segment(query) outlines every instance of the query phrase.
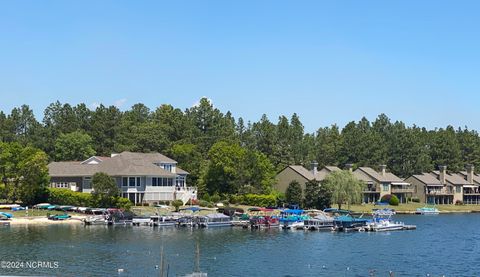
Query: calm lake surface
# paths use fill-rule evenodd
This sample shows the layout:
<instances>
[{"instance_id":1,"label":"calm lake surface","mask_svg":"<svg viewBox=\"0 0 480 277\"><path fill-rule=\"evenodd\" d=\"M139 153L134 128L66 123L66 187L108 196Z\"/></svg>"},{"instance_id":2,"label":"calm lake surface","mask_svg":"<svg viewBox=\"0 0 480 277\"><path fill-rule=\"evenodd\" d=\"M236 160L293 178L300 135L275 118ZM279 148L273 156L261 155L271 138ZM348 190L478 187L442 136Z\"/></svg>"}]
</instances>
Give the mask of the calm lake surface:
<instances>
[{"instance_id":1,"label":"calm lake surface","mask_svg":"<svg viewBox=\"0 0 480 277\"><path fill-rule=\"evenodd\" d=\"M43 261L58 262L58 269L10 269L0 268L0 274L9 275L80 276L159 276L160 253L163 245L166 263L169 268L169 276L181 276L192 272L194 268L196 241L200 244L200 268L210 276L388 276L390 270L397 276L480 276L480 214L458 214L454 215L424 216L397 216L396 219L417 226L418 230L381 233L341 233L268 230L253 231L240 229L222 228L203 230L193 230L169 228L155 229L150 227L54 226L9 227L0 229L0 261ZM124 269L119 274L118 269Z\"/></svg>"}]
</instances>

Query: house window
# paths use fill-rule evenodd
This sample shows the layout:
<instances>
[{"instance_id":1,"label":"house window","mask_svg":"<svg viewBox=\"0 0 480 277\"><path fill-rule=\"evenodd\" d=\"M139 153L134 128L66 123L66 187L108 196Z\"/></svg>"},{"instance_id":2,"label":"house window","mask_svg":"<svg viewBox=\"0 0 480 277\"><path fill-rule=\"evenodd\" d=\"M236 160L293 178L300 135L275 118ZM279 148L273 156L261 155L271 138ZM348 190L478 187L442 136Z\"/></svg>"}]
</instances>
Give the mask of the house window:
<instances>
[{"instance_id":1,"label":"house window","mask_svg":"<svg viewBox=\"0 0 480 277\"><path fill-rule=\"evenodd\" d=\"M133 177L129 177L129 186L131 187L135 187L135 179L137 178Z\"/></svg>"},{"instance_id":2,"label":"house window","mask_svg":"<svg viewBox=\"0 0 480 277\"><path fill-rule=\"evenodd\" d=\"M383 184L383 191L389 191L389 185L387 184Z\"/></svg>"},{"instance_id":3,"label":"house window","mask_svg":"<svg viewBox=\"0 0 480 277\"><path fill-rule=\"evenodd\" d=\"M141 186L141 177L137 177L136 180L136 186Z\"/></svg>"},{"instance_id":4,"label":"house window","mask_svg":"<svg viewBox=\"0 0 480 277\"><path fill-rule=\"evenodd\" d=\"M128 185L128 177L123 177L122 180L122 186L127 187Z\"/></svg>"},{"instance_id":5,"label":"house window","mask_svg":"<svg viewBox=\"0 0 480 277\"><path fill-rule=\"evenodd\" d=\"M157 186L157 178L153 177L155 178L152 178L152 186Z\"/></svg>"},{"instance_id":6,"label":"house window","mask_svg":"<svg viewBox=\"0 0 480 277\"><path fill-rule=\"evenodd\" d=\"M456 193L461 193L462 191L462 187L460 186L456 186Z\"/></svg>"},{"instance_id":7,"label":"house window","mask_svg":"<svg viewBox=\"0 0 480 277\"><path fill-rule=\"evenodd\" d=\"M173 179L169 178L167 179L168 181L168 186L173 186Z\"/></svg>"}]
</instances>

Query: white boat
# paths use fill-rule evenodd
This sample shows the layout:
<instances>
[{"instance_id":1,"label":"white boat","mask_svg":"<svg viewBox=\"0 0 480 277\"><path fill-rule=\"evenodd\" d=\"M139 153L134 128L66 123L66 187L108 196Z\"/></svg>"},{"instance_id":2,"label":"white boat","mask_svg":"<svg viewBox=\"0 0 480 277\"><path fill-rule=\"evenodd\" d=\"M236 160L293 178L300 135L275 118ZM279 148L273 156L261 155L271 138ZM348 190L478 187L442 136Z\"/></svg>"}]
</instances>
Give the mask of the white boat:
<instances>
[{"instance_id":1,"label":"white boat","mask_svg":"<svg viewBox=\"0 0 480 277\"><path fill-rule=\"evenodd\" d=\"M99 215L95 215L97 216L90 216L84 219L85 226L86 225L107 225L108 223L108 222L105 216Z\"/></svg>"},{"instance_id":2,"label":"white boat","mask_svg":"<svg viewBox=\"0 0 480 277\"><path fill-rule=\"evenodd\" d=\"M383 208L385 209L373 209L372 215L385 216L391 216L396 214L396 211L393 209L387 208Z\"/></svg>"},{"instance_id":3,"label":"white boat","mask_svg":"<svg viewBox=\"0 0 480 277\"><path fill-rule=\"evenodd\" d=\"M434 207L430 207L424 206L424 207L416 209L416 214L427 215L437 215L439 214L439 210L438 209Z\"/></svg>"},{"instance_id":4,"label":"white boat","mask_svg":"<svg viewBox=\"0 0 480 277\"><path fill-rule=\"evenodd\" d=\"M140 225L149 226L151 222L151 218L149 217L143 217L137 216L132 218L132 224L136 226L142 226Z\"/></svg>"},{"instance_id":5,"label":"white boat","mask_svg":"<svg viewBox=\"0 0 480 277\"><path fill-rule=\"evenodd\" d=\"M371 222L367 223L367 225L368 226L364 227L370 231L380 232L383 231L387 231L404 230L406 225L402 222L394 222L387 218L379 218L375 219Z\"/></svg>"},{"instance_id":6,"label":"white boat","mask_svg":"<svg viewBox=\"0 0 480 277\"><path fill-rule=\"evenodd\" d=\"M220 213L216 213L212 214L209 214L205 216L201 216L197 217L197 225L200 227L223 227L232 226L232 223L230 217Z\"/></svg>"},{"instance_id":7,"label":"white boat","mask_svg":"<svg viewBox=\"0 0 480 277\"><path fill-rule=\"evenodd\" d=\"M307 230L317 231L326 230L332 230L334 226L333 222L334 218L320 211L317 215L310 219L308 219L304 220L304 229Z\"/></svg>"},{"instance_id":8,"label":"white boat","mask_svg":"<svg viewBox=\"0 0 480 277\"><path fill-rule=\"evenodd\" d=\"M168 216L160 216L156 215L158 216L151 216L150 219L150 226L157 227L167 227L174 226L177 224L177 220L175 218Z\"/></svg>"}]
</instances>

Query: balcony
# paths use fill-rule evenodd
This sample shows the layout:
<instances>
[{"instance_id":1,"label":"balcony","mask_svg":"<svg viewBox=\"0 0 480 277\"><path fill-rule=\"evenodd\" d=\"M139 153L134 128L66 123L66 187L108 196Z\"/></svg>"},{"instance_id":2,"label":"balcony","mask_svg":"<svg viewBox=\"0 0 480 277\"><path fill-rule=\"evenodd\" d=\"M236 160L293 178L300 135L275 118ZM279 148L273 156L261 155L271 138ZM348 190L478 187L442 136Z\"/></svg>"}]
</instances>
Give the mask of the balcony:
<instances>
[{"instance_id":1,"label":"balcony","mask_svg":"<svg viewBox=\"0 0 480 277\"><path fill-rule=\"evenodd\" d=\"M392 187L391 190L392 193L414 193L414 189L409 187Z\"/></svg>"},{"instance_id":2,"label":"balcony","mask_svg":"<svg viewBox=\"0 0 480 277\"><path fill-rule=\"evenodd\" d=\"M480 190L476 189L478 190L472 190L474 189L470 190L464 189L464 190L463 194L466 195L480 195Z\"/></svg>"},{"instance_id":3,"label":"balcony","mask_svg":"<svg viewBox=\"0 0 480 277\"><path fill-rule=\"evenodd\" d=\"M429 190L426 191L427 195L452 195L454 194L453 189L447 189L443 188L445 189L439 189L433 190L435 189Z\"/></svg>"}]
</instances>

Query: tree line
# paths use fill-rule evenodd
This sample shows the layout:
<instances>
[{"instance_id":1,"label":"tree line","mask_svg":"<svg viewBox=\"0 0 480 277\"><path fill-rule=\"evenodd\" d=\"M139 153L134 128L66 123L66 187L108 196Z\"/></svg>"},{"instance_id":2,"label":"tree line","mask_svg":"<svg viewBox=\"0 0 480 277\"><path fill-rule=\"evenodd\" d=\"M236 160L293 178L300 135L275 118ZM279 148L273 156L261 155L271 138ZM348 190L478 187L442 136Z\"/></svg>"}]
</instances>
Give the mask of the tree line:
<instances>
[{"instance_id":1,"label":"tree line","mask_svg":"<svg viewBox=\"0 0 480 277\"><path fill-rule=\"evenodd\" d=\"M92 110L84 104L73 105L57 102L51 103L44 111L42 120L38 122L29 106L16 107L9 114L0 110L0 141L42 150L49 161L82 160L92 155L108 156L112 153L125 151L144 152L160 152L178 161L181 167L189 172L188 184L200 187L201 192L216 193L268 193L275 181L275 174L284 167L291 164L301 164L309 168L311 160L316 160L320 166L331 165L342 167L349 162L359 166L377 166L385 163L391 172L402 177L434 169L439 165L447 165L450 171L460 171L467 163L480 167L480 138L477 132L466 127L455 129L451 126L430 130L415 125L409 126L400 121L393 122L383 113L372 122L364 118L349 123L342 128L336 125L320 128L314 133L305 132L304 127L298 115L282 116L272 122L265 114L256 122L246 122L241 118L236 118L229 112L222 112L204 97L198 105L184 110L168 105L162 105L153 110L140 103L123 112L116 107L100 105Z\"/></svg>"}]
</instances>

